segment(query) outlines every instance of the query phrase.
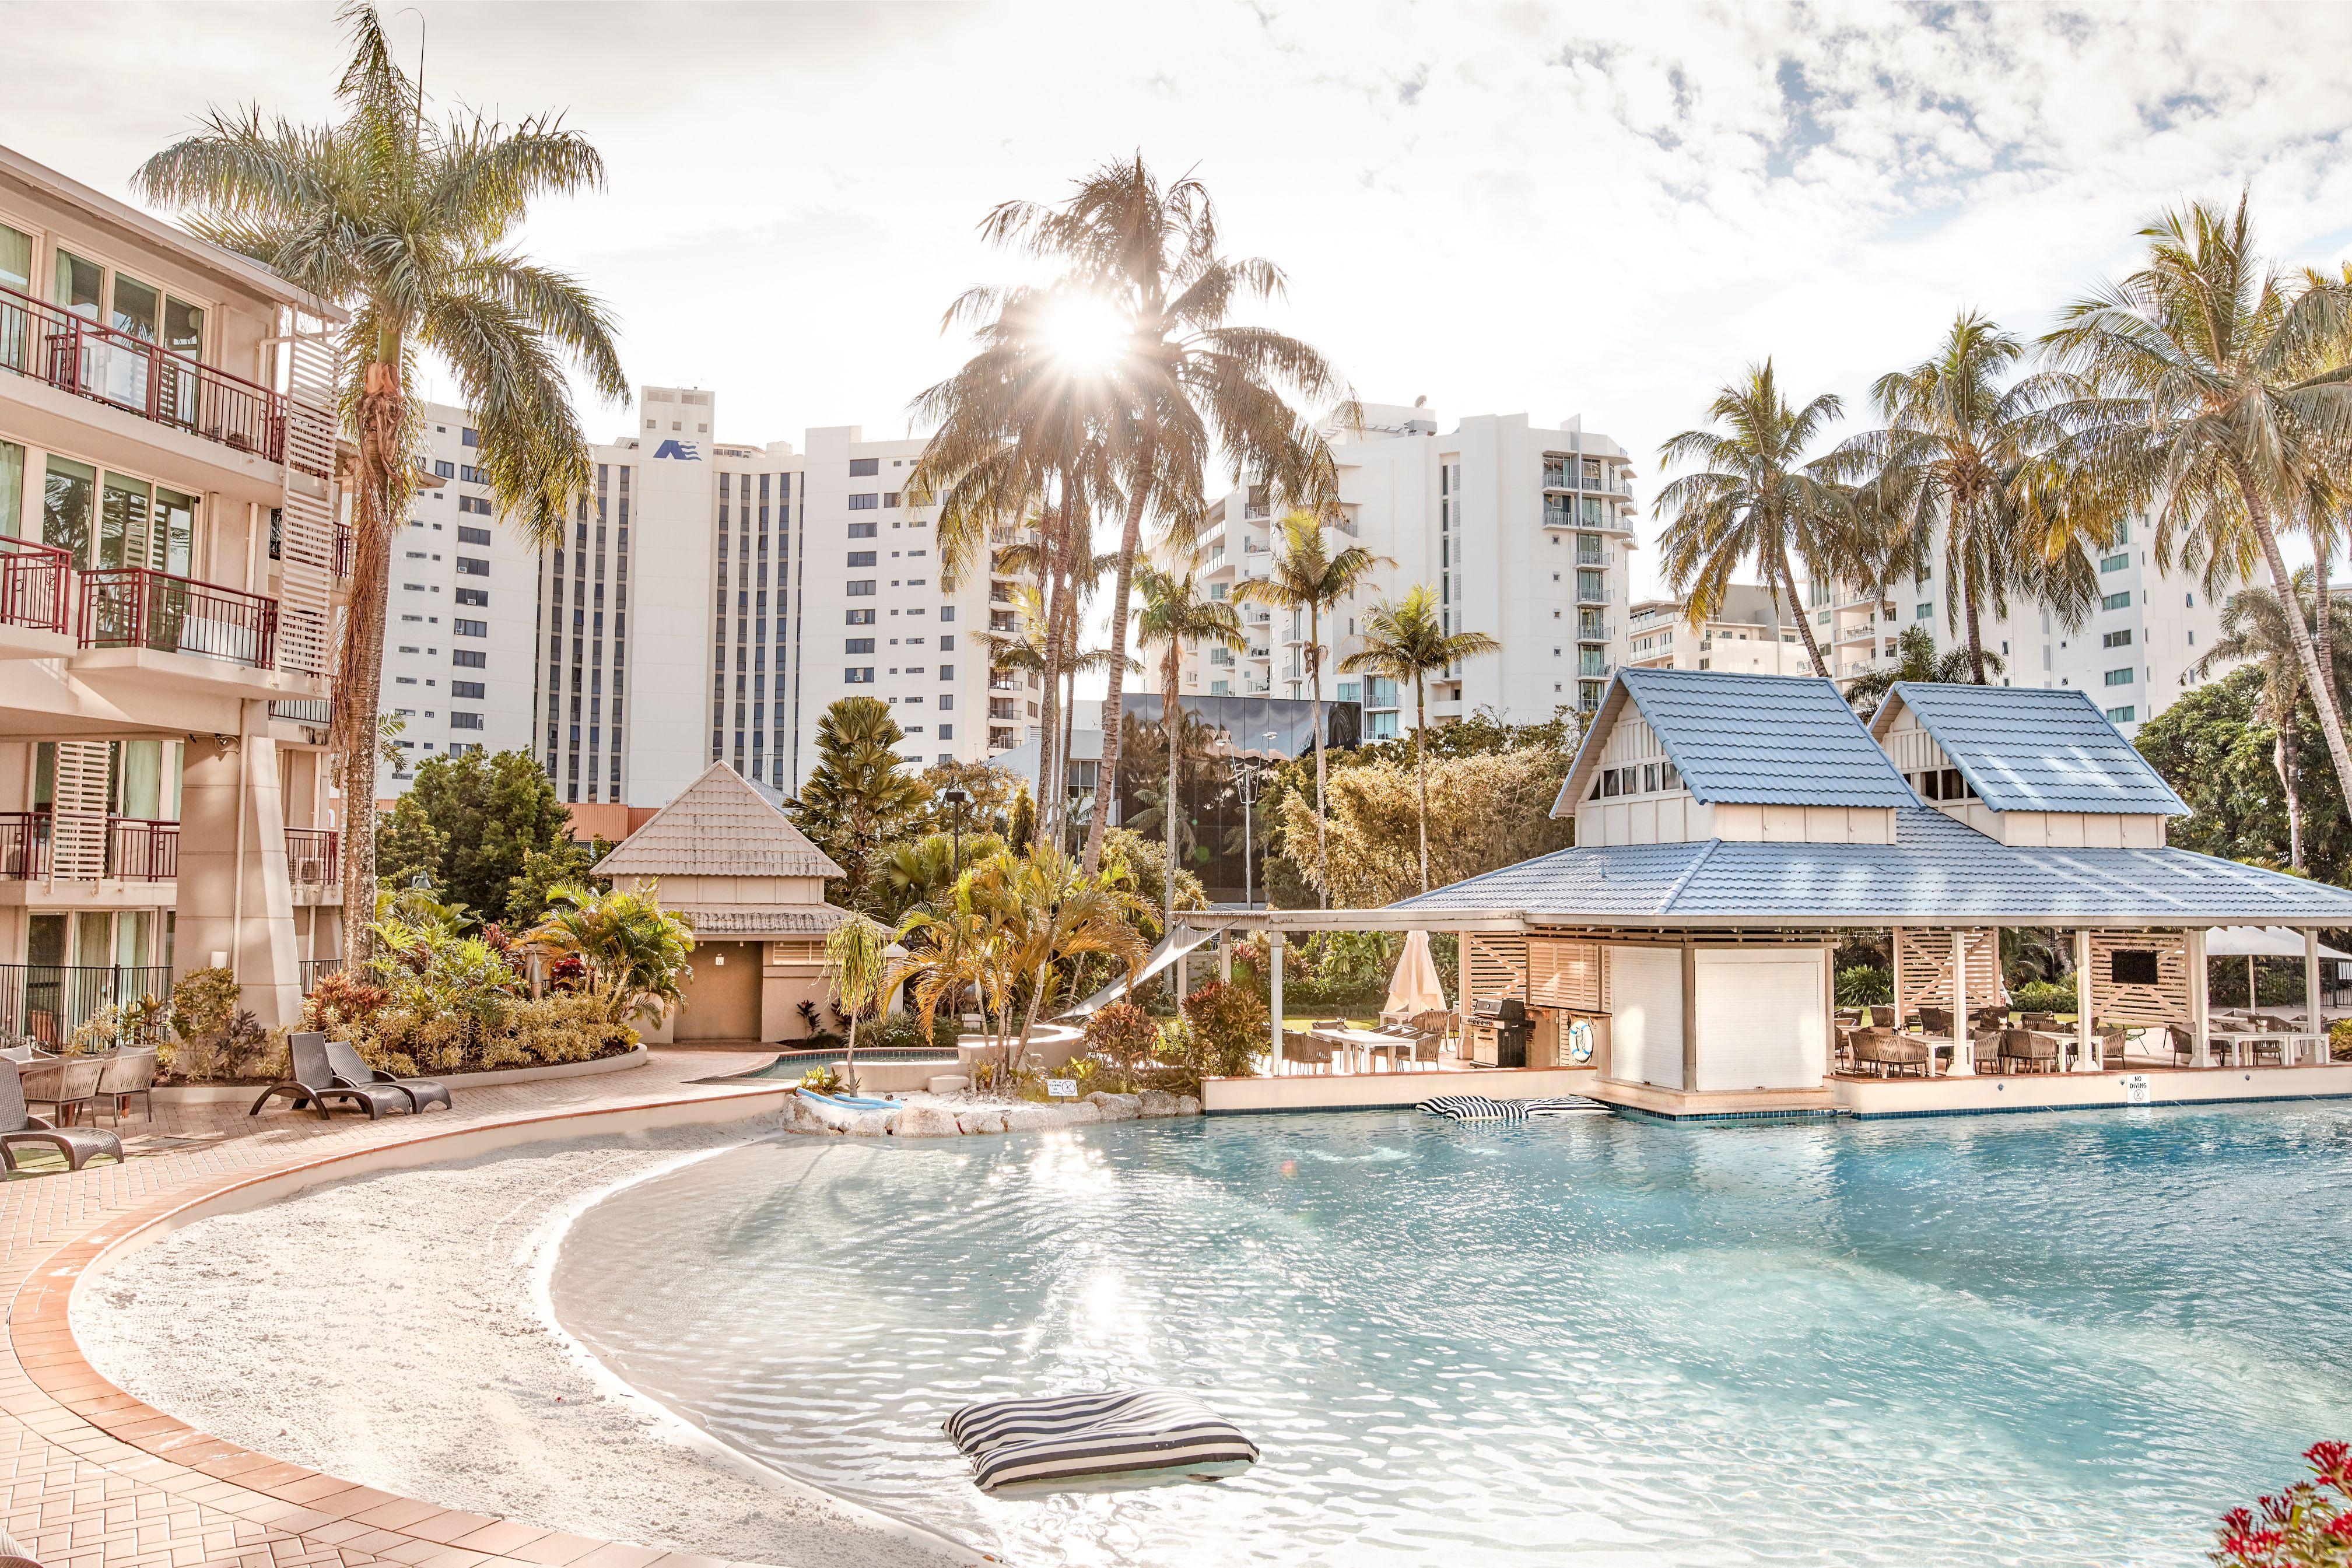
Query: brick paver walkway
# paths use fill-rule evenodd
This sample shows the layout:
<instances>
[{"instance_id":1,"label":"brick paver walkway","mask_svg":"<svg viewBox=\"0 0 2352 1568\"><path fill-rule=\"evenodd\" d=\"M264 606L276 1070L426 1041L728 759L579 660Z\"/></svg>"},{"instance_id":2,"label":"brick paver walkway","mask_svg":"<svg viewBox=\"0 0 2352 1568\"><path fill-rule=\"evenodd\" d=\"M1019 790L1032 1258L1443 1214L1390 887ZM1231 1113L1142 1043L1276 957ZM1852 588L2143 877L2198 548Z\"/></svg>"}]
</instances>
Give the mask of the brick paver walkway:
<instances>
[{"instance_id":1,"label":"brick paver walkway","mask_svg":"<svg viewBox=\"0 0 2352 1568\"><path fill-rule=\"evenodd\" d=\"M123 1236L226 1188L362 1151L497 1124L581 1117L580 1133L593 1134L602 1113L689 1100L735 1096L773 1097L777 1091L692 1082L767 1060L753 1053L655 1051L647 1066L605 1075L459 1091L456 1111L369 1121L275 1110L248 1121L244 1105L158 1106L153 1125L135 1117L121 1127L132 1159L0 1185L0 1300L8 1302L5 1351L0 1351L0 1476L5 1479L5 1528L49 1568L194 1568L202 1563L265 1568L388 1562L437 1568L512 1563L554 1568L699 1568L712 1560L577 1537L411 1500L255 1454L196 1430L105 1383L85 1362L68 1330L66 1309L72 1284L92 1258Z\"/></svg>"}]
</instances>

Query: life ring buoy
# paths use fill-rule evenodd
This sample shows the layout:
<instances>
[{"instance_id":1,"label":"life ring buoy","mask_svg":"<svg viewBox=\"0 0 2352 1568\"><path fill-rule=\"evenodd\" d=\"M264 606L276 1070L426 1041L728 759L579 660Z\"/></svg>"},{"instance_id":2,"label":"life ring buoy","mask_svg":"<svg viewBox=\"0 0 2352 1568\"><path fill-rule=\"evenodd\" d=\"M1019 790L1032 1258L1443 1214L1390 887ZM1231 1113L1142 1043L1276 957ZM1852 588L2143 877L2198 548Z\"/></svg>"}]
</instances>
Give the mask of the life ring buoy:
<instances>
[{"instance_id":1,"label":"life ring buoy","mask_svg":"<svg viewBox=\"0 0 2352 1568\"><path fill-rule=\"evenodd\" d=\"M1579 1020L1570 1025L1568 1032L1568 1057L1572 1063L1581 1065L1591 1062L1594 1050L1592 1027L1589 1021Z\"/></svg>"}]
</instances>

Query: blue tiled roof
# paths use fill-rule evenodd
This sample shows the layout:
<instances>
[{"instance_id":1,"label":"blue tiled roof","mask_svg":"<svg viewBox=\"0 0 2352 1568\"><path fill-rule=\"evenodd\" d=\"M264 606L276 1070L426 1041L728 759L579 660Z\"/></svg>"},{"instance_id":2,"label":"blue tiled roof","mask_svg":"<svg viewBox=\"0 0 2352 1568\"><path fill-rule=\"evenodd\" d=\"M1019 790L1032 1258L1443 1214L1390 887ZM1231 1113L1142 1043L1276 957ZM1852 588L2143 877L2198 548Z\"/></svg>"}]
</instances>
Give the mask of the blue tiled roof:
<instances>
[{"instance_id":1,"label":"blue tiled roof","mask_svg":"<svg viewBox=\"0 0 2352 1568\"><path fill-rule=\"evenodd\" d=\"M1919 804L1916 797L1831 683L1822 679L1667 669L1638 669L1620 672L1564 785L1557 814L1566 814L1589 792L1591 774L1624 702L1629 698L1655 732L1694 798L1706 803L1750 803L1909 808Z\"/></svg>"},{"instance_id":2,"label":"blue tiled roof","mask_svg":"<svg viewBox=\"0 0 2352 1568\"><path fill-rule=\"evenodd\" d=\"M2041 689L1898 682L1873 723L1873 730L1883 737L1897 712L1895 698L1910 710L1992 810L2188 815L2188 809L2084 691L2072 688Z\"/></svg>"},{"instance_id":3,"label":"blue tiled roof","mask_svg":"<svg viewBox=\"0 0 2352 1568\"><path fill-rule=\"evenodd\" d=\"M2076 921L2177 927L2203 925L2352 925L2352 891L2175 849L2007 847L1931 808L1899 810L1894 845L1725 841L1570 848L1404 900L1398 907L1433 911L1502 911L1561 924L1604 924L1613 919L1677 925L1777 920L1809 925L1948 924L1975 920L2063 925Z\"/></svg>"}]
</instances>

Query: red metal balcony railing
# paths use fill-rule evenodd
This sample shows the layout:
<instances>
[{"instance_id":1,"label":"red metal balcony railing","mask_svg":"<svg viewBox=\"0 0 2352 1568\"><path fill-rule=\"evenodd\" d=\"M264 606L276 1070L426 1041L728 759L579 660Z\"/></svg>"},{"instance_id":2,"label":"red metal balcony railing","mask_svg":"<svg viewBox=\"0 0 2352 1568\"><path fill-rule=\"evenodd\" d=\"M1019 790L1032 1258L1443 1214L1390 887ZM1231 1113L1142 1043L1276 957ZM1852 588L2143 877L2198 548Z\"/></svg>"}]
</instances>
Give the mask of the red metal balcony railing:
<instances>
[{"instance_id":1,"label":"red metal balcony railing","mask_svg":"<svg viewBox=\"0 0 2352 1568\"><path fill-rule=\"evenodd\" d=\"M333 574L339 580L348 579L352 575L352 564L353 531L348 525L339 524L335 528L333 548Z\"/></svg>"},{"instance_id":2,"label":"red metal balcony railing","mask_svg":"<svg viewBox=\"0 0 2352 1568\"><path fill-rule=\"evenodd\" d=\"M71 556L62 549L24 539L0 538L0 624L58 632L65 631L70 589Z\"/></svg>"},{"instance_id":3,"label":"red metal balcony railing","mask_svg":"<svg viewBox=\"0 0 2352 1568\"><path fill-rule=\"evenodd\" d=\"M273 667L278 608L275 600L146 569L110 568L81 572L78 642L81 648L138 647L215 659L259 669Z\"/></svg>"},{"instance_id":4,"label":"red metal balcony railing","mask_svg":"<svg viewBox=\"0 0 2352 1568\"><path fill-rule=\"evenodd\" d=\"M294 886L329 887L340 884L339 836L333 830L288 829L284 830L289 880Z\"/></svg>"},{"instance_id":5,"label":"red metal balcony railing","mask_svg":"<svg viewBox=\"0 0 2352 1568\"><path fill-rule=\"evenodd\" d=\"M0 285L0 368L236 449L281 463L285 457L286 402L281 395L263 386Z\"/></svg>"},{"instance_id":6,"label":"red metal balcony railing","mask_svg":"<svg viewBox=\"0 0 2352 1568\"><path fill-rule=\"evenodd\" d=\"M106 874L118 880L156 882L175 879L180 825L175 821L120 818L109 819Z\"/></svg>"},{"instance_id":7,"label":"red metal balcony railing","mask_svg":"<svg viewBox=\"0 0 2352 1568\"><path fill-rule=\"evenodd\" d=\"M47 877L50 862L50 817L47 812L28 811L0 812L0 879L26 881Z\"/></svg>"}]
</instances>

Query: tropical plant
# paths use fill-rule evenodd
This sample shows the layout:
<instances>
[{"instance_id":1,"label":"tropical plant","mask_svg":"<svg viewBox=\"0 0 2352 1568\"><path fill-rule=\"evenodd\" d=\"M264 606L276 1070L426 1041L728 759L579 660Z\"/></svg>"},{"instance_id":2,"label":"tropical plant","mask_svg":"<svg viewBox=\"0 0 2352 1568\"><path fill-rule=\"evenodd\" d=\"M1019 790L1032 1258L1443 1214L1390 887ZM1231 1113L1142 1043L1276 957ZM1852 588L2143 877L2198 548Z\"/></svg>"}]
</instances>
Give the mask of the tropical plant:
<instances>
[{"instance_id":1,"label":"tropical plant","mask_svg":"<svg viewBox=\"0 0 2352 1568\"><path fill-rule=\"evenodd\" d=\"M1693 429L1675 435L1661 447L1662 463L1702 465L1665 485L1658 498L1659 509L1672 517L1658 543L1664 574L1695 623L1716 618L1736 571L1744 561L1754 559L1776 595L1785 593L1791 607L1802 610L1790 559L1804 563L1809 579L1830 577L1855 553L1853 541L1858 528L1852 495L1833 476L1834 465L1804 455L1843 409L1840 398L1825 393L1793 410L1782 394L1771 361L1749 367L1743 380L1719 389L1708 410L1711 422L1728 430ZM1807 617L1795 617L1816 674L1826 678L1830 673Z\"/></svg>"},{"instance_id":2,"label":"tropical plant","mask_svg":"<svg viewBox=\"0 0 2352 1568\"><path fill-rule=\"evenodd\" d=\"M1244 581L1234 590L1234 600L1303 612L1307 622L1303 657L1312 693L1318 819L1323 808L1327 768L1321 677L1325 652L1320 629L1322 616L1360 591L1380 566L1390 563L1358 544L1332 550L1326 538L1326 521L1318 512L1300 507L1286 513L1276 528L1279 543L1266 577ZM1328 883L1328 846L1318 824L1318 852L1323 883Z\"/></svg>"},{"instance_id":3,"label":"tropical plant","mask_svg":"<svg viewBox=\"0 0 2352 1568\"><path fill-rule=\"evenodd\" d=\"M1425 679L1467 659L1498 652L1501 644L1490 635L1476 632L1451 632L1430 588L1415 586L1397 603L1378 605L1362 620L1359 649L1341 662L1342 672L1365 674L1411 684L1415 695L1414 768L1417 781L1421 892L1430 890L1427 770L1423 737L1427 727ZM1321 880L1328 889L1329 872L1320 818L1324 815L1323 780L1318 772L1318 853Z\"/></svg>"},{"instance_id":4,"label":"tropical plant","mask_svg":"<svg viewBox=\"0 0 2352 1568\"><path fill-rule=\"evenodd\" d=\"M465 936L440 924L412 925L396 919L376 923L376 956L370 978L390 993L391 1003L426 1016L450 1015L495 1027L522 988L506 956L478 936Z\"/></svg>"},{"instance_id":5,"label":"tropical plant","mask_svg":"<svg viewBox=\"0 0 2352 1568\"><path fill-rule=\"evenodd\" d=\"M2281 730L2267 720L2263 671L2252 665L2184 692L2137 730L2135 747L2189 808L2190 815L2168 825L2167 842L2174 848L2278 869L2288 865L2293 848L2287 805L2276 759ZM2300 791L2300 841L2305 867L2318 880L2340 883L2352 877L2352 830L2341 794L2331 788L2309 787ZM2305 693L2288 737L2288 767L2307 786L2327 779L2327 756L2309 695ZM2339 679L2347 661L2340 640L2337 648Z\"/></svg>"},{"instance_id":6,"label":"tropical plant","mask_svg":"<svg viewBox=\"0 0 2352 1568\"><path fill-rule=\"evenodd\" d=\"M1423 772L1392 759L1339 769L1331 776L1329 822L1333 881L1322 890L1329 903L1343 907L1377 907L1409 897L1427 885L1443 885L1567 847L1573 840L1573 821L1549 815L1570 763L1568 755L1546 748L1524 747L1430 761ZM1281 828L1285 842L1304 843L1312 809L1302 791L1291 791L1281 799ZM1420 850L1426 845L1427 870L1421 869ZM1317 868L1303 867L1311 881Z\"/></svg>"},{"instance_id":7,"label":"tropical plant","mask_svg":"<svg viewBox=\"0 0 2352 1568\"><path fill-rule=\"evenodd\" d=\"M1159 1024L1140 1005L1124 999L1104 1005L1087 1022L1086 1036L1090 1051L1120 1067L1131 1068L1149 1061L1160 1047L1161 1037Z\"/></svg>"},{"instance_id":8,"label":"tropical plant","mask_svg":"<svg viewBox=\"0 0 2352 1568\"><path fill-rule=\"evenodd\" d=\"M2255 1510L2236 1507L2225 1513L2208 1560L2225 1568L2343 1568L2352 1562L2352 1444L2328 1439L2313 1445L2303 1456L2313 1473L2277 1492L2259 1499Z\"/></svg>"},{"instance_id":9,"label":"tropical plant","mask_svg":"<svg viewBox=\"0 0 2352 1568\"><path fill-rule=\"evenodd\" d=\"M1242 653L1247 645L1236 611L1228 601L1207 597L1200 581L1201 559L1196 551L1184 549L1165 568L1147 563L1135 575L1145 603L1136 629L1139 645L1159 650L1163 727L1168 739L1166 787L1161 801L1167 863L1179 864L1178 825L1179 744L1183 729L1181 697L1183 658L1187 646ZM1174 883L1171 878L1164 915L1172 919Z\"/></svg>"},{"instance_id":10,"label":"tropical plant","mask_svg":"<svg viewBox=\"0 0 2352 1568\"><path fill-rule=\"evenodd\" d=\"M954 834L934 831L919 839L893 843L879 863L875 891L877 905L893 921L902 918L908 911L941 894L954 884L964 865L985 860L1005 849L1003 841L992 833L964 833L960 840Z\"/></svg>"},{"instance_id":11,"label":"tropical plant","mask_svg":"<svg viewBox=\"0 0 2352 1568\"><path fill-rule=\"evenodd\" d=\"M1872 717L1886 694L1897 684L1970 684L1974 674L1969 649L1962 647L1938 653L1933 632L1917 623L1904 628L1896 636L1895 660L1892 665L1881 665L1852 679L1846 688L1846 699L1865 721ZM2000 653L1981 649L1976 654L1989 673L1999 675L2006 666Z\"/></svg>"},{"instance_id":12,"label":"tropical plant","mask_svg":"<svg viewBox=\"0 0 2352 1568\"><path fill-rule=\"evenodd\" d=\"M696 944L690 920L660 905L657 890L595 892L577 887L554 889L547 915L518 942L520 946L560 959L575 957L585 969L588 991L614 1023L625 1023L635 1015L656 1020L683 999L684 987L691 973L689 955Z\"/></svg>"},{"instance_id":13,"label":"tropical plant","mask_svg":"<svg viewBox=\"0 0 2352 1568\"><path fill-rule=\"evenodd\" d=\"M448 371L478 433L478 463L501 515L538 543L556 540L591 476L587 446L572 401L567 358L596 392L617 402L628 393L606 308L572 276L532 260L511 241L535 197L601 189L604 165L588 141L549 114L509 125L476 112L433 120L421 87L398 68L374 7L347 3L341 13L354 50L335 91L345 115L331 126L301 126L250 110L208 111L197 131L148 160L133 178L142 197L189 211L197 235L252 258L351 314L340 336L342 415L356 449L351 610L344 622L333 736L343 772L345 910L373 905L377 736L391 535L407 508L423 442L420 406L409 394L425 354ZM365 920L344 925L346 964L362 968L373 932Z\"/></svg>"},{"instance_id":14,"label":"tropical plant","mask_svg":"<svg viewBox=\"0 0 2352 1568\"><path fill-rule=\"evenodd\" d=\"M1163 185L1139 156L1097 167L1059 206L1014 201L994 210L983 232L1065 268L1063 314L1050 325L1061 357L1096 378L1101 419L1098 434L1127 499L1111 606L1110 670L1105 712L1119 713L1128 649L1130 584L1142 547L1141 523L1154 509L1182 538L1202 515L1206 465L1218 455L1291 498L1320 506L1336 497L1336 478L1325 441L1286 399L1286 392L1311 403L1349 401L1347 387L1318 351L1286 333L1232 321L1237 305L1280 298L1284 277L1271 262L1220 256L1215 208L1203 183L1189 176ZM1109 725L1084 860L1087 871L1097 868L1118 766L1119 727Z\"/></svg>"},{"instance_id":15,"label":"tropical plant","mask_svg":"<svg viewBox=\"0 0 2352 1568\"><path fill-rule=\"evenodd\" d=\"M2277 594L2266 588L2252 585L2232 593L2223 603L2219 627L2220 638L2192 667L2189 674L2204 680L2220 667L2244 666L2258 672L2261 686L2258 717L2273 735L2273 766L2284 794L2289 838L2289 866L2298 872L2305 870L2301 770L2297 763L2297 729L2306 696L2303 668L2292 635L2290 621L2317 626L2315 572L2303 568L2290 579L2295 607L2292 617ZM2328 605L2329 635L2323 642L2332 654L2338 646L2352 646L2352 608L2338 602ZM2315 632L2315 648L2324 644Z\"/></svg>"},{"instance_id":16,"label":"tropical plant","mask_svg":"<svg viewBox=\"0 0 2352 1568\"><path fill-rule=\"evenodd\" d=\"M380 821L377 862L382 881L397 884L422 870L437 890L488 919L501 916L518 926L534 924L543 910L545 887L584 881L592 862L587 848L572 841L570 816L545 768L525 750L514 750L429 758L416 765L412 784Z\"/></svg>"},{"instance_id":17,"label":"tropical plant","mask_svg":"<svg viewBox=\"0 0 2352 1568\"><path fill-rule=\"evenodd\" d=\"M1852 966L1837 970L1834 982L1835 1001L1839 1007L1853 1008L1892 1004L1892 977L1889 970L1876 966Z\"/></svg>"},{"instance_id":18,"label":"tropical plant","mask_svg":"<svg viewBox=\"0 0 2352 1568\"><path fill-rule=\"evenodd\" d=\"M2332 518L2347 503L2343 476L2352 438L2351 287L2314 273L2286 279L2257 256L2245 195L2231 213L2200 204L2167 213L2139 232L2148 246L2141 267L2069 306L2041 345L2057 371L2042 384L2047 463L2112 514L2144 513L2154 522L2157 564L2205 569L2208 583L2245 571L2259 556L2282 602L2293 596L2279 532ZM2312 632L2298 615L2284 624L2315 710L2340 790L2352 785L2352 764L2334 683L2324 680Z\"/></svg>"},{"instance_id":19,"label":"tropical plant","mask_svg":"<svg viewBox=\"0 0 2352 1568\"><path fill-rule=\"evenodd\" d=\"M905 737L883 701L865 695L838 698L821 716L816 739L816 758L797 799L785 801L785 810L803 832L844 869L845 900L855 906L862 901L883 847L900 837L930 803L925 786L892 748Z\"/></svg>"},{"instance_id":20,"label":"tropical plant","mask_svg":"<svg viewBox=\"0 0 2352 1568\"><path fill-rule=\"evenodd\" d=\"M1246 987L1237 982L1212 980L1196 988L1181 1004L1186 1026L1179 1044L1190 1048L1185 1065L1195 1067L1202 1077L1234 1077L1249 1075L1255 1059L1268 1051L1274 1024L1266 1003Z\"/></svg>"},{"instance_id":21,"label":"tropical plant","mask_svg":"<svg viewBox=\"0 0 2352 1568\"><path fill-rule=\"evenodd\" d=\"M892 933L865 915L852 914L826 935L824 945L824 967L833 995L835 1011L846 1019L847 1038L842 1071L851 1093L857 1088L855 1062L858 1024L861 1017L878 1013L894 980L891 968Z\"/></svg>"},{"instance_id":22,"label":"tropical plant","mask_svg":"<svg viewBox=\"0 0 2352 1568\"><path fill-rule=\"evenodd\" d=\"M1986 685L1988 664L1980 625L1985 612L2006 618L2011 594L2040 603L2070 628L2081 625L2098 598L2096 570L2046 487L2032 483L2034 389L2031 384L2003 384L2025 351L2023 343L1982 316L1969 311L1958 317L1932 358L1873 382L1871 401L1886 427L1849 438L1827 466L1867 477L1856 497L1862 517L1887 528L1895 549L1883 565L1924 570L1939 537L1946 622L1962 630L1969 681ZM2094 529L2095 541L2105 543L2105 529Z\"/></svg>"}]
</instances>

